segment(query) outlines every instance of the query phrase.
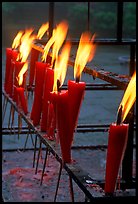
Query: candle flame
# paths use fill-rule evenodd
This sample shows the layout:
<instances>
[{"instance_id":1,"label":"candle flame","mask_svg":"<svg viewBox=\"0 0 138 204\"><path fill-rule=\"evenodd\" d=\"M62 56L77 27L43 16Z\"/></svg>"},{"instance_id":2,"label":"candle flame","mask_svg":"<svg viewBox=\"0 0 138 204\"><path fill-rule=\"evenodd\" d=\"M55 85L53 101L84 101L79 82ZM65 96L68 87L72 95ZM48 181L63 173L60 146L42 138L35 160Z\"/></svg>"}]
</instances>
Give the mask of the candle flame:
<instances>
[{"instance_id":1,"label":"candle flame","mask_svg":"<svg viewBox=\"0 0 138 204\"><path fill-rule=\"evenodd\" d=\"M131 79L124 94L123 98L119 107L122 105L122 122L124 121L126 117L134 103L136 99L136 71L135 71L132 77L131 78Z\"/></svg>"},{"instance_id":2,"label":"candle flame","mask_svg":"<svg viewBox=\"0 0 138 204\"><path fill-rule=\"evenodd\" d=\"M41 39L45 33L47 31L49 27L49 23L48 22L46 23L41 25L41 27L39 29L37 36L38 39Z\"/></svg>"},{"instance_id":3,"label":"candle flame","mask_svg":"<svg viewBox=\"0 0 138 204\"><path fill-rule=\"evenodd\" d=\"M64 43L66 44L63 46L61 54L58 57L55 62L54 75L54 80L53 91L56 92L57 92L57 80L59 80L60 84L60 88L63 84L66 76L67 66L68 60L71 47L71 46L70 42L66 42L68 43Z\"/></svg>"},{"instance_id":4,"label":"candle flame","mask_svg":"<svg viewBox=\"0 0 138 204\"><path fill-rule=\"evenodd\" d=\"M33 31L33 29L28 29L30 30L26 30L24 35L22 36L21 40L21 44L19 48L19 54L17 58L17 62L19 60L21 60L21 62L25 62L28 57L31 50L31 45L33 41L36 37L35 35L31 35Z\"/></svg>"},{"instance_id":5,"label":"candle flame","mask_svg":"<svg viewBox=\"0 0 138 204\"><path fill-rule=\"evenodd\" d=\"M54 61L57 57L58 55L58 53L66 37L68 29L68 23L66 21L62 21L57 27L55 37L55 42L53 46L52 55L52 63L51 61L52 65Z\"/></svg>"},{"instance_id":6,"label":"candle flame","mask_svg":"<svg viewBox=\"0 0 138 204\"><path fill-rule=\"evenodd\" d=\"M19 86L21 86L23 82L23 76L26 71L27 71L28 67L28 62L26 62L23 66L19 73L17 78Z\"/></svg>"},{"instance_id":7,"label":"candle flame","mask_svg":"<svg viewBox=\"0 0 138 204\"><path fill-rule=\"evenodd\" d=\"M89 62L93 59L95 51L96 46L95 46L93 42L94 42L95 34L94 34L91 39L91 35L90 32L86 32L82 33L79 44L76 56L74 68L74 78L80 78L82 72L87 62Z\"/></svg>"},{"instance_id":8,"label":"candle flame","mask_svg":"<svg viewBox=\"0 0 138 204\"><path fill-rule=\"evenodd\" d=\"M42 61L46 61L47 56L51 46L53 45L53 49L52 53L53 51L52 58L52 62L51 62L53 66L54 59L55 60L57 58L59 50L61 47L64 41L67 34L68 27L68 23L66 21L62 21L62 22L58 24L56 28L54 29L51 37L44 48L44 52L42 56Z\"/></svg>"},{"instance_id":9,"label":"candle flame","mask_svg":"<svg viewBox=\"0 0 138 204\"><path fill-rule=\"evenodd\" d=\"M21 38L23 34L23 31L19 31L13 41L12 45L12 49L16 49L20 44L21 42Z\"/></svg>"}]
</instances>

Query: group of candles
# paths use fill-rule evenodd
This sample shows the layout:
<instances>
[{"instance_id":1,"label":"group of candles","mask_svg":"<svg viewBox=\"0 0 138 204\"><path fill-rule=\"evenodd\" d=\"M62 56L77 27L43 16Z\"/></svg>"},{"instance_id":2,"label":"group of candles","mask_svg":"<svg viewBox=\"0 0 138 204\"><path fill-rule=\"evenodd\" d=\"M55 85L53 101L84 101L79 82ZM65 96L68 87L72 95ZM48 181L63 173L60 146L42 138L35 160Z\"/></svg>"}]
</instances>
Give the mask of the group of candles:
<instances>
[{"instance_id":1,"label":"group of candles","mask_svg":"<svg viewBox=\"0 0 138 204\"><path fill-rule=\"evenodd\" d=\"M31 45L35 39L40 39L48 29L48 23L42 25L37 35L32 35L33 29L23 32L19 32L16 38L16 44L14 39L12 48L6 48L6 61L5 80L4 87L5 91L16 103L24 112L25 114L29 113L27 104L27 100L25 96L26 83L28 62L27 59L30 53L30 61L29 84L30 88L35 82L34 97L30 117L35 126L40 125L41 131L46 132L49 139L54 139L54 131L57 130L57 139L59 139L63 161L69 163L71 162L71 146L73 141L74 131L77 125L81 104L84 97L86 83L80 81L82 72L87 62L92 60L95 52L94 35L91 38L91 34L87 32L82 33L78 47L74 67L74 80L68 80L68 90L60 90L65 78L71 46L69 42L64 44L68 29L68 24L66 21L62 21L53 31L53 35L49 40L43 50L42 61L38 61L40 53L39 50L32 48ZM107 156L105 184L105 192L109 193L113 193L115 189L115 185L119 167L123 157L127 142L128 129L129 125L121 123L126 119L124 118L119 122L110 124ZM126 110L127 101L126 103L121 102L121 107L119 110L119 120ZM52 45L52 55L49 62L48 58L48 53ZM58 54L61 46L63 48L59 56ZM132 102L132 106L135 100L135 96ZM19 50L15 49L19 47Z\"/></svg>"}]
</instances>

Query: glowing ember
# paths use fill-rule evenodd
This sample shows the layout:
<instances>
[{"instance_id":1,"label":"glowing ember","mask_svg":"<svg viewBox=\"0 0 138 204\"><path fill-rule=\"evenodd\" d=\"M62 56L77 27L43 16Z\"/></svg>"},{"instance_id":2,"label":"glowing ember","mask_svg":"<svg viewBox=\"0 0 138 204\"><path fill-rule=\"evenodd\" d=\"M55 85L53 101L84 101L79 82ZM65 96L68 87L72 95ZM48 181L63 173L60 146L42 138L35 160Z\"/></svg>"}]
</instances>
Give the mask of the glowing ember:
<instances>
[{"instance_id":1,"label":"glowing ember","mask_svg":"<svg viewBox=\"0 0 138 204\"><path fill-rule=\"evenodd\" d=\"M20 71L18 75L18 78L17 78L19 86L22 85L23 80L23 76L26 71L27 71L28 67L28 62L26 62Z\"/></svg>"},{"instance_id":2,"label":"glowing ember","mask_svg":"<svg viewBox=\"0 0 138 204\"><path fill-rule=\"evenodd\" d=\"M33 29L28 29L30 30L26 30L24 35L22 36L21 40L21 44L19 48L19 52L20 52L18 56L17 61L20 60L22 61L20 62L25 62L31 50L31 45L33 41L36 37L35 35L31 35L33 31Z\"/></svg>"},{"instance_id":3,"label":"glowing ember","mask_svg":"<svg viewBox=\"0 0 138 204\"><path fill-rule=\"evenodd\" d=\"M119 107L120 108L121 104L122 106L122 122L124 121L126 117L134 103L136 99L136 71L135 71L128 85L122 100ZM117 110L119 111L119 109Z\"/></svg>"},{"instance_id":4,"label":"glowing ember","mask_svg":"<svg viewBox=\"0 0 138 204\"><path fill-rule=\"evenodd\" d=\"M92 38L91 38L91 34L89 32L85 32L83 33L82 33L79 44L75 61L74 70L74 78L76 78L80 79L81 74L87 62L89 62L93 59L95 51L96 46L95 46L93 42L95 37L95 35L92 36Z\"/></svg>"},{"instance_id":5,"label":"glowing ember","mask_svg":"<svg viewBox=\"0 0 138 204\"><path fill-rule=\"evenodd\" d=\"M60 83L59 87L60 87L63 85L65 78L67 69L67 65L70 51L71 47L71 45L69 42L65 44L63 48L60 56L56 59L54 71L54 80L53 91L56 92L57 92L57 81L58 79Z\"/></svg>"},{"instance_id":6,"label":"glowing ember","mask_svg":"<svg viewBox=\"0 0 138 204\"><path fill-rule=\"evenodd\" d=\"M43 23L39 30L37 36L38 39L41 39L45 33L48 29L49 27L49 23L48 22L44 24Z\"/></svg>"},{"instance_id":7,"label":"glowing ember","mask_svg":"<svg viewBox=\"0 0 138 204\"><path fill-rule=\"evenodd\" d=\"M53 65L54 60L57 58L59 50L63 43L67 34L68 26L67 22L66 21L62 21L61 23L57 25L57 26L53 31L52 37L49 40L44 48L44 52L42 56L42 61L46 61L46 60L50 47L53 45L52 63Z\"/></svg>"}]
</instances>

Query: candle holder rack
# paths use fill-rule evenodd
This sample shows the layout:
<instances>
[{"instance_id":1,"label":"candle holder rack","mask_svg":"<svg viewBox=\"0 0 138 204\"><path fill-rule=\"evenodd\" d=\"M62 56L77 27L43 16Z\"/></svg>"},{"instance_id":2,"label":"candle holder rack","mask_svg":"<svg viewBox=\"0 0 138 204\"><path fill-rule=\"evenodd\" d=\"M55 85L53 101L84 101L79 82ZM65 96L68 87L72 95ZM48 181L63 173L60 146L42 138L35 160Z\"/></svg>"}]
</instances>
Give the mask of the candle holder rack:
<instances>
[{"instance_id":1,"label":"candle holder rack","mask_svg":"<svg viewBox=\"0 0 138 204\"><path fill-rule=\"evenodd\" d=\"M31 149L34 151L33 164L33 168L35 168L35 173L37 174L39 163L40 154L42 149L45 150L45 155L42 173L40 184L42 185L47 159L49 154L53 154L56 160L60 163L60 167L59 171L57 184L53 200L56 201L60 180L63 168L65 169L69 177L71 198L71 201L74 202L73 180L75 182L85 195L85 202L90 202L96 200L103 200L114 199L118 200L119 197L122 200L126 198L129 199L135 199L136 179L132 175L133 151L136 147L133 141L133 136L136 129L136 124L134 121L134 107L132 107L131 116L127 119L130 126L128 138L128 142L122 166L122 177L120 183L120 191L116 191L114 195L105 195L104 190L104 180L95 180L83 169L79 166L74 163L72 164L63 163L61 155L59 148L55 145L55 141L50 141L44 136L46 132L41 132L38 126L36 128L33 124L30 118L30 112L26 115L17 107L15 103L4 90L1 90L4 98L3 103L3 121L5 116L7 105L8 102L11 106L8 123L8 126L2 128L2 134L4 135L11 134L9 135L18 134L19 136L26 133L26 139L25 144L23 150L26 150L26 143L30 134L32 142L34 148ZM98 78L102 80L107 83L96 84L86 83L86 91L97 90L125 90L129 82L131 76L135 69L135 40L121 41L106 39L107 40L102 39L94 42L100 45L130 45L130 76L123 75L121 76L115 73L105 71L95 66L91 67L92 68L87 67L82 71L87 74L91 75L95 78ZM109 129L109 124L99 124L95 125L91 124L78 124L76 131L81 133L94 132L107 132ZM79 151L79 149L97 149L100 151L107 148L107 145L99 145L93 146L84 145L80 146L71 146ZM40 47L46 42L40 40L31 46L40 51L44 50ZM18 126L14 127L13 124L13 110L18 113ZM33 92L34 86L31 87L27 86L27 93ZM75 65L72 59L70 59L68 63L71 66ZM21 127L21 122L22 118L25 122L26 126ZM73 45L77 45L78 41L72 41ZM63 85L61 89L67 89L67 85ZM36 146L39 139L39 147ZM36 155L37 150L38 150L38 154ZM37 160L36 165L35 160ZM35 141L32 139L35 138ZM43 149L42 145L44 145Z\"/></svg>"}]
</instances>

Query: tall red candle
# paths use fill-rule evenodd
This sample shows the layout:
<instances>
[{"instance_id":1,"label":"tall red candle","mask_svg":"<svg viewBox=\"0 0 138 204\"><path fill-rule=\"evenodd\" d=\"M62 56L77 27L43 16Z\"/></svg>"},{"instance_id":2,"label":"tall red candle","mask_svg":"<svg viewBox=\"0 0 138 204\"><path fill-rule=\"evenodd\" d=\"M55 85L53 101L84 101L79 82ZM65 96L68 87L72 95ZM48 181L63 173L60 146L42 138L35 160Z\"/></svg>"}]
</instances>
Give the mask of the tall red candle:
<instances>
[{"instance_id":1,"label":"tall red candle","mask_svg":"<svg viewBox=\"0 0 138 204\"><path fill-rule=\"evenodd\" d=\"M24 94L24 88L22 87L16 87L17 99L16 98L17 102L16 100L17 106L18 104L26 115L28 112L27 101Z\"/></svg>"},{"instance_id":2,"label":"tall red candle","mask_svg":"<svg viewBox=\"0 0 138 204\"><path fill-rule=\"evenodd\" d=\"M7 93L11 96L12 94L12 87L13 73L14 69L13 71L12 61L13 59L13 61L16 60L18 53L17 51L10 48L6 48L6 64L5 77L4 88Z\"/></svg>"},{"instance_id":3,"label":"tall red candle","mask_svg":"<svg viewBox=\"0 0 138 204\"><path fill-rule=\"evenodd\" d=\"M44 82L44 90L43 97L42 112L42 117L40 125L41 129L41 131L47 131L48 127L48 122L47 124L48 116L48 103L50 99L50 92L52 91L54 80L54 70L50 68L47 68L46 70Z\"/></svg>"},{"instance_id":4,"label":"tall red candle","mask_svg":"<svg viewBox=\"0 0 138 204\"><path fill-rule=\"evenodd\" d=\"M19 86L18 85L18 75L22 68L25 63L26 62L15 61L14 64L14 80L13 78L14 82L13 82L15 87ZM13 100L16 101L17 96L16 95L17 93L14 87L13 92ZM25 87L26 83L26 78L24 74L23 80L22 87Z\"/></svg>"},{"instance_id":5,"label":"tall red candle","mask_svg":"<svg viewBox=\"0 0 138 204\"><path fill-rule=\"evenodd\" d=\"M78 120L79 113L83 98L84 98L86 83L84 82L77 82L69 80L68 82L68 86L69 102L70 118L70 132L71 130L70 136L73 136L74 129L76 128ZM73 139L73 138L70 137L70 143L72 143Z\"/></svg>"},{"instance_id":6,"label":"tall red candle","mask_svg":"<svg viewBox=\"0 0 138 204\"><path fill-rule=\"evenodd\" d=\"M30 64L29 79L29 86L32 86L34 82L35 74L35 66L36 60L37 62L39 57L40 51L37 50L33 48L31 49L30 60Z\"/></svg>"},{"instance_id":7,"label":"tall red candle","mask_svg":"<svg viewBox=\"0 0 138 204\"><path fill-rule=\"evenodd\" d=\"M116 125L116 123L112 123L110 126L109 133L107 155L106 166L105 185L105 193L114 193L116 185L116 182L119 170L120 165L123 158L126 147L128 135L128 130L129 126L128 124L124 124Z\"/></svg>"},{"instance_id":8,"label":"tall red candle","mask_svg":"<svg viewBox=\"0 0 138 204\"><path fill-rule=\"evenodd\" d=\"M69 119L69 102L68 91L60 91L62 92L58 92L57 97L57 113L56 111L57 129L60 142L61 151L62 155L62 158L64 162L69 163L71 162L71 152L70 137L69 124L70 126Z\"/></svg>"},{"instance_id":9,"label":"tall red candle","mask_svg":"<svg viewBox=\"0 0 138 204\"><path fill-rule=\"evenodd\" d=\"M34 100L31 113L31 119L33 120L33 124L35 125L39 125L41 116L43 101L42 102L43 92L44 82L45 74L47 66L47 64L45 63L40 62L36 62L36 69L35 67L36 71L35 85L34 96Z\"/></svg>"}]
</instances>

